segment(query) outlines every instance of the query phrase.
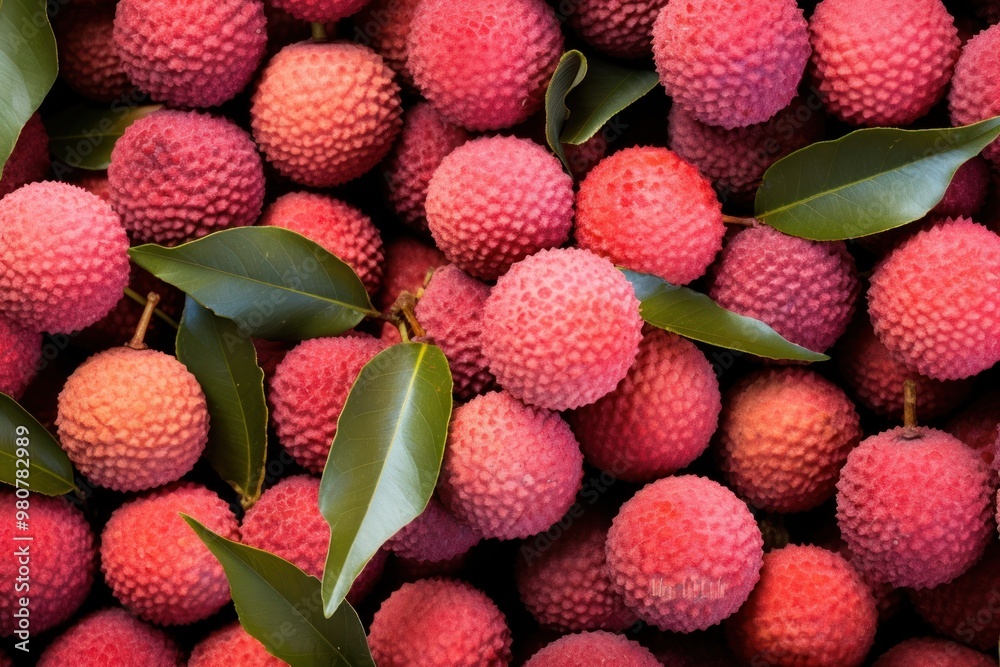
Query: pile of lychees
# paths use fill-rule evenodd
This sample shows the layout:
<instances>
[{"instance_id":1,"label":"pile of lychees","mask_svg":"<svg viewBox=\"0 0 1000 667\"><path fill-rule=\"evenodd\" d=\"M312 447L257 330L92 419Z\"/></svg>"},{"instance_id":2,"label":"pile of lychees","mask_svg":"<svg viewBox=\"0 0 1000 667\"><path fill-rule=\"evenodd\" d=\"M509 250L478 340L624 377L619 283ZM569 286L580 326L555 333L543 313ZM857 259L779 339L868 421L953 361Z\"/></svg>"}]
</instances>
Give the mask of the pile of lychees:
<instances>
[{"instance_id":1,"label":"pile of lychees","mask_svg":"<svg viewBox=\"0 0 1000 667\"><path fill-rule=\"evenodd\" d=\"M260 667L284 664L238 624L224 569L179 515L188 514L219 535L277 554L320 578L331 532L319 509L320 479L351 385L366 363L403 337L397 326L371 318L343 336L287 344L255 339L271 412L271 460L262 498L245 512L202 461L212 426L205 392L176 356L170 328L123 293L157 294L164 319L180 317L183 296L128 261L129 245L177 246L221 230L260 224L296 231L347 263L385 314L412 303L410 333L441 348L450 362L456 401L436 493L421 516L396 534L364 569L347 598L361 613L378 667L777 666L995 666L1000 629L1000 540L996 526L1000 409L1000 143L963 164L933 212L908 226L853 241L817 242L789 236L747 217L765 169L796 149L864 127L957 127L1000 115L1000 24L998 0L362 0L62 0L51 5L62 80L24 129L0 179L0 391L18 400L56 435L89 493L83 501L32 495L31 593L16 592L15 492L0 490L0 637L15 637L22 595L30 598L32 653L16 661L46 667ZM568 148L568 169L545 143L544 93L564 51L573 49L657 72L663 87L621 115L620 129ZM632 285L619 266L702 291L727 310L765 322L787 340L833 360L809 365L728 352L644 324ZM106 174L51 162L44 119L84 98L99 106L162 104L129 125L114 146Z\"/></svg>"}]
</instances>

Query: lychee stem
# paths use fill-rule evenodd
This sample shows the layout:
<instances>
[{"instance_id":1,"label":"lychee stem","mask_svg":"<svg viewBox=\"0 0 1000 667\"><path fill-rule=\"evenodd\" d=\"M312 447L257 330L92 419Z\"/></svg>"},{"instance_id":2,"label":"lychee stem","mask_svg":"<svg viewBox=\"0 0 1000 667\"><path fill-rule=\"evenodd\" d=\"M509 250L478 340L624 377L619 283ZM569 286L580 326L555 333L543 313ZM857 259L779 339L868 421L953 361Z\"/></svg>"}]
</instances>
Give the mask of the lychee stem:
<instances>
[{"instance_id":1,"label":"lychee stem","mask_svg":"<svg viewBox=\"0 0 1000 667\"><path fill-rule=\"evenodd\" d=\"M722 217L724 223L727 224L736 226L751 227L756 224L755 218L749 217L739 217L724 215Z\"/></svg>"},{"instance_id":2,"label":"lychee stem","mask_svg":"<svg viewBox=\"0 0 1000 667\"><path fill-rule=\"evenodd\" d=\"M161 309L158 308L154 310L154 315L169 326L175 330L179 330L179 324L174 320L164 313ZM140 305L145 306L147 301L147 299L130 288L126 287L124 291L125 295Z\"/></svg>"},{"instance_id":3,"label":"lychee stem","mask_svg":"<svg viewBox=\"0 0 1000 667\"><path fill-rule=\"evenodd\" d=\"M406 320L416 337L422 337L426 335L426 332L420 324L415 315L414 309L415 299L414 297L413 303L403 303L402 312Z\"/></svg>"},{"instance_id":4,"label":"lychee stem","mask_svg":"<svg viewBox=\"0 0 1000 667\"><path fill-rule=\"evenodd\" d=\"M319 22L314 22L311 24L312 30L312 39L318 42L327 41L327 35L325 27L323 23Z\"/></svg>"},{"instance_id":5,"label":"lychee stem","mask_svg":"<svg viewBox=\"0 0 1000 667\"><path fill-rule=\"evenodd\" d=\"M409 334L405 323L400 320L397 326L403 343L408 343L410 339L409 338Z\"/></svg>"},{"instance_id":6,"label":"lychee stem","mask_svg":"<svg viewBox=\"0 0 1000 667\"><path fill-rule=\"evenodd\" d=\"M147 299L143 313L139 321L134 335L130 342L125 345L136 350L142 350L147 348L144 339L156 306L160 299L159 295L155 292L151 292L147 295Z\"/></svg>"},{"instance_id":7,"label":"lychee stem","mask_svg":"<svg viewBox=\"0 0 1000 667\"><path fill-rule=\"evenodd\" d=\"M911 378L904 381L904 422L905 436L911 438L917 436L917 395L915 382Z\"/></svg>"}]
</instances>

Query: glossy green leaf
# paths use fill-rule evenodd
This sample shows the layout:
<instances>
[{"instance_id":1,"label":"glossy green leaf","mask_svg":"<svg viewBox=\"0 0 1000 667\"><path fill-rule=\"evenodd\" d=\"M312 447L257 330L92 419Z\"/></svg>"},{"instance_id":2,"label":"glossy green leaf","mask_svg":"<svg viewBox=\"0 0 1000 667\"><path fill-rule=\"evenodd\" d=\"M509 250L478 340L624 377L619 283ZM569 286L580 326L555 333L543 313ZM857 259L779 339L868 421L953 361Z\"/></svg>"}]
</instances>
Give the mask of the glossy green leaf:
<instances>
[{"instance_id":1,"label":"glossy green leaf","mask_svg":"<svg viewBox=\"0 0 1000 667\"><path fill-rule=\"evenodd\" d=\"M570 91L582 83L586 77L588 66L587 58L578 50L572 50L565 53L561 58L547 88L545 98L546 126L546 138L550 147L569 170L569 166L563 145L560 140L565 124L571 113L566 101Z\"/></svg>"},{"instance_id":2,"label":"glossy green leaf","mask_svg":"<svg viewBox=\"0 0 1000 667\"><path fill-rule=\"evenodd\" d=\"M659 76L653 71L632 69L597 59L590 58L587 65L585 79L569 92L565 103L571 112L560 135L560 142L578 145L584 143L600 131L610 119L654 89L659 82Z\"/></svg>"},{"instance_id":3,"label":"glossy green leaf","mask_svg":"<svg viewBox=\"0 0 1000 667\"><path fill-rule=\"evenodd\" d=\"M54 437L33 417L12 398L0 393L0 482L46 495L57 496L76 490L71 462Z\"/></svg>"},{"instance_id":4,"label":"glossy green leaf","mask_svg":"<svg viewBox=\"0 0 1000 667\"><path fill-rule=\"evenodd\" d=\"M433 492L439 474L452 407L452 378L445 355L436 346L420 343L406 343L387 348L365 366L353 386L338 422L337 430L323 474L320 491L320 510L331 526L331 543L324 572L323 597L326 613L331 614L339 607L357 576L379 548L399 530L422 513Z\"/></svg>"},{"instance_id":5,"label":"glossy green leaf","mask_svg":"<svg viewBox=\"0 0 1000 667\"><path fill-rule=\"evenodd\" d=\"M858 130L836 140L813 144L778 161L768 169L756 197L755 214L759 220L787 234L814 240L837 240L861 237L885 231L922 218L941 200L957 169L965 162L979 153L1000 135L1000 117L963 127L942 129L908 130L881 128Z\"/></svg>"},{"instance_id":6,"label":"glossy green leaf","mask_svg":"<svg viewBox=\"0 0 1000 667\"><path fill-rule=\"evenodd\" d=\"M240 496L244 509L249 508L260 496L264 475L267 440L267 409L264 390L264 374L257 363L255 348L250 338L242 335L234 322L217 316L188 296L177 337L177 357L198 380L206 396L210 418L209 440L205 454L212 466Z\"/></svg>"},{"instance_id":7,"label":"glossy green leaf","mask_svg":"<svg viewBox=\"0 0 1000 667\"><path fill-rule=\"evenodd\" d=\"M47 17L45 0L4 0L0 5L0 92L0 152L0 172L12 152L23 127L38 108L56 80L58 65L55 39Z\"/></svg>"},{"instance_id":8,"label":"glossy green leaf","mask_svg":"<svg viewBox=\"0 0 1000 667\"><path fill-rule=\"evenodd\" d=\"M243 334L272 340L295 340L338 335L354 327L367 315L376 315L363 284L350 267L315 243L296 233L278 227L246 227L221 231L174 248L167 248L150 244L130 249L129 254L138 265L193 297L199 303L220 316L235 321Z\"/></svg>"},{"instance_id":9,"label":"glossy green leaf","mask_svg":"<svg viewBox=\"0 0 1000 667\"><path fill-rule=\"evenodd\" d=\"M225 570L238 616L245 630L260 641L270 653L296 667L374 667L375 663L367 646L365 631L357 615L348 603L342 604L330 619L324 615L320 581L278 556L220 537L193 518L181 515L220 562Z\"/></svg>"},{"instance_id":10,"label":"glossy green leaf","mask_svg":"<svg viewBox=\"0 0 1000 667\"><path fill-rule=\"evenodd\" d=\"M96 108L88 105L77 105L63 110L47 118L47 127L50 137L50 151L56 164L87 170L104 170L108 168L115 143L133 122L161 108L161 104L133 107L119 102L109 106ZM57 171L63 167L55 166Z\"/></svg>"},{"instance_id":11,"label":"glossy green leaf","mask_svg":"<svg viewBox=\"0 0 1000 667\"><path fill-rule=\"evenodd\" d=\"M809 361L826 361L828 356L814 352L786 340L768 325L758 320L737 314L723 308L707 296L687 288L670 284L658 277L628 270L621 270L632 285L640 302L640 312L647 323L690 339L771 359Z\"/></svg>"}]
</instances>

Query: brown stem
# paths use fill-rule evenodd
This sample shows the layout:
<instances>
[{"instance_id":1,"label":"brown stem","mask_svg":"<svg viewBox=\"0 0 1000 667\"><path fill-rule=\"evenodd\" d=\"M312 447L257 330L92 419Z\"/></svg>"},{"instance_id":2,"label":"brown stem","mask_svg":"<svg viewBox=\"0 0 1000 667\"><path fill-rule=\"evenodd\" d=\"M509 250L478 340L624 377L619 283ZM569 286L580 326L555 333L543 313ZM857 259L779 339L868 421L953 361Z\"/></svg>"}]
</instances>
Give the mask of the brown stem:
<instances>
[{"instance_id":1,"label":"brown stem","mask_svg":"<svg viewBox=\"0 0 1000 667\"><path fill-rule=\"evenodd\" d=\"M147 348L144 339L156 306L160 299L159 295L155 292L151 292L147 295L147 299L143 313L138 323L133 337L130 342L125 345L136 350L142 350Z\"/></svg>"},{"instance_id":2,"label":"brown stem","mask_svg":"<svg viewBox=\"0 0 1000 667\"><path fill-rule=\"evenodd\" d=\"M327 35L325 27L322 22L312 22L311 26L312 30L312 39L317 42L323 42L327 40Z\"/></svg>"},{"instance_id":3,"label":"brown stem","mask_svg":"<svg viewBox=\"0 0 1000 667\"><path fill-rule=\"evenodd\" d=\"M416 318L414 309L415 299L413 304L408 303L403 305L402 312L410 328L416 337L422 337L426 335L426 332Z\"/></svg>"},{"instance_id":4,"label":"brown stem","mask_svg":"<svg viewBox=\"0 0 1000 667\"><path fill-rule=\"evenodd\" d=\"M905 437L909 438L913 438L917 437L917 394L915 381L911 379L907 379L904 383L904 421Z\"/></svg>"},{"instance_id":5,"label":"brown stem","mask_svg":"<svg viewBox=\"0 0 1000 667\"><path fill-rule=\"evenodd\" d=\"M749 217L740 217L725 215L725 213L722 217L725 224L737 226L750 227L754 226L756 222L755 218Z\"/></svg>"}]
</instances>

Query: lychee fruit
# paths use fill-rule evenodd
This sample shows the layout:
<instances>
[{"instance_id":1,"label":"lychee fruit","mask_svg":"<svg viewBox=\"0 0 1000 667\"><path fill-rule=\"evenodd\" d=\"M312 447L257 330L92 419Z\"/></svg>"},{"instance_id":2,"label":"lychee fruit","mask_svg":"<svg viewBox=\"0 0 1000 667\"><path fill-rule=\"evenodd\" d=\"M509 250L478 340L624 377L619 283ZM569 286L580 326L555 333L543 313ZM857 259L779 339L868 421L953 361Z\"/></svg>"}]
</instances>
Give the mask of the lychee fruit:
<instances>
[{"instance_id":1,"label":"lychee fruit","mask_svg":"<svg viewBox=\"0 0 1000 667\"><path fill-rule=\"evenodd\" d=\"M667 0L580 0L572 5L573 9L568 18L570 24L588 44L614 57L629 59L649 57L652 50L652 31L654 22L659 12L667 4Z\"/></svg>"},{"instance_id":2,"label":"lychee fruit","mask_svg":"<svg viewBox=\"0 0 1000 667\"><path fill-rule=\"evenodd\" d=\"M419 3L412 20L407 44L408 66L422 95L449 120L470 130L480 131L502 129L521 123L541 108L546 88L563 52L563 38L554 11L542 0L426 0Z\"/></svg>"},{"instance_id":3,"label":"lychee fruit","mask_svg":"<svg viewBox=\"0 0 1000 667\"><path fill-rule=\"evenodd\" d=\"M966 218L945 221L906 240L878 265L872 276L868 297L871 318L876 334L889 351L909 367L928 377L940 380L956 380L975 375L1000 361L1000 304L994 296L1000 292L1000 236Z\"/></svg>"},{"instance_id":4,"label":"lychee fruit","mask_svg":"<svg viewBox=\"0 0 1000 667\"><path fill-rule=\"evenodd\" d=\"M953 125L967 125L1000 115L1000 70L995 55L1000 47L1000 28L993 26L975 36L965 45L957 62L949 96L949 108ZM1000 163L1000 143L995 141L982 153L995 164Z\"/></svg>"},{"instance_id":5,"label":"lychee fruit","mask_svg":"<svg viewBox=\"0 0 1000 667\"><path fill-rule=\"evenodd\" d=\"M492 372L504 389L527 403L554 410L573 409L592 403L612 391L625 376L636 357L642 335L642 320L632 286L611 262L583 249L570 248L542 251L516 264L497 283L486 302L483 319L483 348Z\"/></svg>"},{"instance_id":6,"label":"lychee fruit","mask_svg":"<svg viewBox=\"0 0 1000 667\"><path fill-rule=\"evenodd\" d=\"M536 653L525 663L525 667L577 667L581 665L601 665L605 667L660 667L661 663L656 659L650 651L638 643L623 636L601 631L567 635L549 644Z\"/></svg>"},{"instance_id":7,"label":"lychee fruit","mask_svg":"<svg viewBox=\"0 0 1000 667\"><path fill-rule=\"evenodd\" d=\"M437 248L407 236L400 236L387 243L384 250L384 269L380 291L375 299L378 307L383 310L389 309L404 291L414 294L423 287L429 271L447 264L447 260Z\"/></svg>"},{"instance_id":8,"label":"lychee fruit","mask_svg":"<svg viewBox=\"0 0 1000 667\"><path fill-rule=\"evenodd\" d=\"M472 276L486 280L495 280L509 269L511 265L543 249L560 246L567 241L573 220L573 183L555 157L545 149L529 140L512 137L496 136L473 140L457 148L445 157L431 179L427 190L426 211L428 226L437 245L449 260Z\"/></svg>"},{"instance_id":9,"label":"lychee fruit","mask_svg":"<svg viewBox=\"0 0 1000 667\"><path fill-rule=\"evenodd\" d=\"M432 497L422 514L396 533L387 545L396 555L406 559L423 563L440 563L457 559L465 554L482 540L482 535L473 529L457 520L438 499Z\"/></svg>"},{"instance_id":10,"label":"lychee fruit","mask_svg":"<svg viewBox=\"0 0 1000 667\"><path fill-rule=\"evenodd\" d=\"M0 317L0 392L19 400L35 374L41 357L42 335L37 333L24 330Z\"/></svg>"},{"instance_id":11,"label":"lychee fruit","mask_svg":"<svg viewBox=\"0 0 1000 667\"><path fill-rule=\"evenodd\" d=\"M932 214L950 217L972 217L983 207L989 191L991 171L989 162L980 156L976 156L963 164L956 172L941 201L931 210Z\"/></svg>"},{"instance_id":12,"label":"lychee fruit","mask_svg":"<svg viewBox=\"0 0 1000 667\"><path fill-rule=\"evenodd\" d=\"M401 126L399 88L393 79L393 73L372 49L354 44L302 42L285 47L263 68L250 111L254 137L267 158L281 174L300 184L313 187L330 187L348 182L366 173L384 158L392 146Z\"/></svg>"},{"instance_id":13,"label":"lychee fruit","mask_svg":"<svg viewBox=\"0 0 1000 667\"><path fill-rule=\"evenodd\" d=\"M83 189L63 183L42 182L27 185L0 199L0 309L8 319L29 330L66 334L83 329L108 314L122 295L129 276L128 239L120 219L108 204Z\"/></svg>"},{"instance_id":14,"label":"lychee fruit","mask_svg":"<svg viewBox=\"0 0 1000 667\"><path fill-rule=\"evenodd\" d=\"M684 285L701 276L720 250L725 229L722 219L721 206L709 181L692 166L667 149L656 147L636 147L622 150L601 161L580 185L575 235L579 246L606 257L616 264L638 271L656 275L673 284Z\"/></svg>"},{"instance_id":15,"label":"lychee fruit","mask_svg":"<svg viewBox=\"0 0 1000 667\"><path fill-rule=\"evenodd\" d=\"M72 183L86 190L97 196L104 201L111 203L110 192L110 186L106 171L101 172L88 172Z\"/></svg>"},{"instance_id":16,"label":"lychee fruit","mask_svg":"<svg viewBox=\"0 0 1000 667\"><path fill-rule=\"evenodd\" d=\"M51 160L48 147L49 137L37 111L29 119L21 131L11 154L0 170L0 199L26 184L43 180L51 167Z\"/></svg>"},{"instance_id":17,"label":"lychee fruit","mask_svg":"<svg viewBox=\"0 0 1000 667\"><path fill-rule=\"evenodd\" d=\"M332 23L356 13L367 4L370 0L268 0L273 6L286 12L303 21L323 23Z\"/></svg>"},{"instance_id":18,"label":"lychee fruit","mask_svg":"<svg viewBox=\"0 0 1000 667\"><path fill-rule=\"evenodd\" d=\"M85 617L56 638L40 657L37 667L109 667L182 667L184 663L177 645L166 633L139 620L121 608L111 608L95 612Z\"/></svg>"},{"instance_id":19,"label":"lychee fruit","mask_svg":"<svg viewBox=\"0 0 1000 667\"><path fill-rule=\"evenodd\" d=\"M947 423L944 430L958 439L980 454L986 464L996 469L997 463L994 458L994 447L1000 426L1000 391L991 391L981 396Z\"/></svg>"},{"instance_id":20,"label":"lychee fruit","mask_svg":"<svg viewBox=\"0 0 1000 667\"><path fill-rule=\"evenodd\" d=\"M238 522L228 504L212 491L200 485L184 483L163 488L127 502L112 513L101 535L101 566L107 583L115 596L127 609L143 619L161 625L184 625L208 618L230 601L230 589L222 566L179 514L190 516L215 533L229 540L239 540Z\"/></svg>"},{"instance_id":21,"label":"lychee fruit","mask_svg":"<svg viewBox=\"0 0 1000 667\"><path fill-rule=\"evenodd\" d=\"M795 95L810 54L808 28L802 12L793 0L759 0L735 3L724 0L690 0L686 2L668 3L659 14L653 28L653 49L657 70L666 93L703 123L731 129L765 122L790 103Z\"/></svg>"},{"instance_id":22,"label":"lychee fruit","mask_svg":"<svg viewBox=\"0 0 1000 667\"><path fill-rule=\"evenodd\" d=\"M746 600L759 578L763 554L763 542L760 531L747 506L728 489L706 478L686 475L663 478L644 487L622 506L609 532L606 545L607 559L615 588L640 619L663 630L685 632L708 628L733 614Z\"/></svg>"},{"instance_id":23,"label":"lychee fruit","mask_svg":"<svg viewBox=\"0 0 1000 667\"><path fill-rule=\"evenodd\" d=\"M900 427L868 438L850 453L837 485L837 519L842 535L854 557L852 561L871 581L918 589L937 586L951 581L966 570L981 556L992 531L987 468L979 456L964 444L944 432L928 428Z\"/></svg>"},{"instance_id":24,"label":"lychee fruit","mask_svg":"<svg viewBox=\"0 0 1000 667\"><path fill-rule=\"evenodd\" d=\"M369 45L382 56L388 66L398 75L401 82L412 88L414 84L413 77L408 65L408 49L407 44L413 15L420 0L376 0L367 5L355 18L355 29L353 35L356 42Z\"/></svg>"},{"instance_id":25,"label":"lychee fruit","mask_svg":"<svg viewBox=\"0 0 1000 667\"><path fill-rule=\"evenodd\" d=\"M113 38L113 26L115 15L115 5L87 7L71 6L59 13L55 25L59 48L59 74L74 91L96 102L110 103L123 97L131 86Z\"/></svg>"},{"instance_id":26,"label":"lychee fruit","mask_svg":"<svg viewBox=\"0 0 1000 667\"><path fill-rule=\"evenodd\" d=\"M473 399L455 410L452 417L439 483L439 494L444 504L461 521L487 537L506 540L527 537L546 529L558 521L571 506L581 486L583 474L583 456L569 427L559 414L540 408L526 406L506 392L492 392Z\"/></svg>"},{"instance_id":27,"label":"lychee fruit","mask_svg":"<svg viewBox=\"0 0 1000 667\"><path fill-rule=\"evenodd\" d=\"M229 667L234 664L243 667L285 667L288 663L270 654L261 642L246 632L240 624L236 622L217 630L197 644L192 651L187 667Z\"/></svg>"},{"instance_id":28,"label":"lychee fruit","mask_svg":"<svg viewBox=\"0 0 1000 667\"><path fill-rule=\"evenodd\" d=\"M179 4L165 4L157 0L121 0L117 5L113 31L114 41L124 69L131 81L155 100L177 107L213 107L229 100L242 90L251 79L265 53L266 35L263 3L258 0L192 0Z\"/></svg>"},{"instance_id":29,"label":"lychee fruit","mask_svg":"<svg viewBox=\"0 0 1000 667\"><path fill-rule=\"evenodd\" d=\"M511 636L504 615L486 595L464 582L451 579L425 579L412 583L407 583L390 595L375 614L370 627L368 642L376 663L381 667L505 667L510 661Z\"/></svg>"},{"instance_id":30,"label":"lychee fruit","mask_svg":"<svg viewBox=\"0 0 1000 667\"><path fill-rule=\"evenodd\" d=\"M937 638L926 637L909 639L897 645L885 653L873 665L873 667L948 667L994 667L994 662L985 655L950 641Z\"/></svg>"},{"instance_id":31,"label":"lychee fruit","mask_svg":"<svg viewBox=\"0 0 1000 667\"><path fill-rule=\"evenodd\" d=\"M652 648L654 654L660 661L664 667L738 667L738 663L731 655L721 633L721 626L706 631L683 634L660 634L658 641Z\"/></svg>"}]
</instances>

